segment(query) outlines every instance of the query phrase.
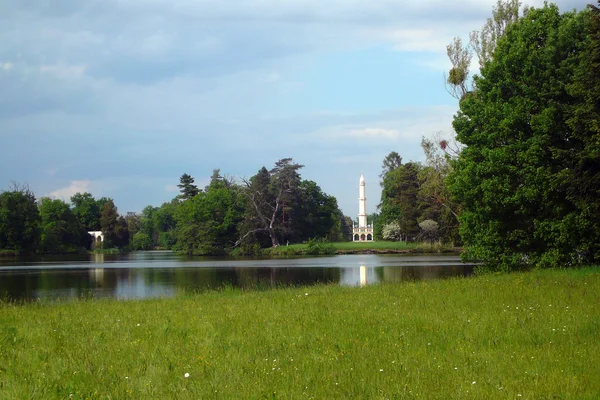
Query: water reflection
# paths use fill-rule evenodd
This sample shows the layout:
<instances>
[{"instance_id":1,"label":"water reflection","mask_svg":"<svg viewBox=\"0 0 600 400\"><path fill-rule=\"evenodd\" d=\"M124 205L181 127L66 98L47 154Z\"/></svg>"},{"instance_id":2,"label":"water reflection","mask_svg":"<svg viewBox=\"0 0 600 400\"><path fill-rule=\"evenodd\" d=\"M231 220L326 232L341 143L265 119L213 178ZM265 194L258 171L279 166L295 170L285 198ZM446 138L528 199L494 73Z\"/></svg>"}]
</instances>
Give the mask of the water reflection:
<instances>
[{"instance_id":1,"label":"water reflection","mask_svg":"<svg viewBox=\"0 0 600 400\"><path fill-rule=\"evenodd\" d=\"M92 297L145 298L151 297L172 296L181 291L203 291L227 286L245 288L267 288L276 286L309 285L320 283L334 283L350 286L361 286L382 282L399 282L409 280L432 279L455 276L465 276L472 273L472 266L462 265L456 256L413 256L351 255L315 258L248 260L196 257L183 257L167 252L141 252L121 255L96 254L63 258L58 257L0 260L0 298L20 299Z\"/></svg>"}]
</instances>

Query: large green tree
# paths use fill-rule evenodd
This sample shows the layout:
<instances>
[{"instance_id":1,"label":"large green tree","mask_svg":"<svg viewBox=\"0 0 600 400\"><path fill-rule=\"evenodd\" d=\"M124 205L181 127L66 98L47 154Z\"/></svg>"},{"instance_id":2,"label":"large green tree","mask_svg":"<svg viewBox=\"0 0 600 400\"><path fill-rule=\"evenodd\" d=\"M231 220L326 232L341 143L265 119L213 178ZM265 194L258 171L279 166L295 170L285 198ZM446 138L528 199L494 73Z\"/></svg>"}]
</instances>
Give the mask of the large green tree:
<instances>
[{"instance_id":1,"label":"large green tree","mask_svg":"<svg viewBox=\"0 0 600 400\"><path fill-rule=\"evenodd\" d=\"M38 250L40 238L40 218L34 194L26 187L20 187L15 184L12 190L0 193L0 249L4 249L13 250L19 252L31 253Z\"/></svg>"},{"instance_id":2,"label":"large green tree","mask_svg":"<svg viewBox=\"0 0 600 400\"><path fill-rule=\"evenodd\" d=\"M175 214L176 223L175 234L176 240L175 249L188 254L213 255L226 254L234 245L238 237L238 227L243 219L243 208L244 200L237 186L230 186L222 182L220 184L215 182L207 188L207 190L180 204L177 208Z\"/></svg>"},{"instance_id":3,"label":"large green tree","mask_svg":"<svg viewBox=\"0 0 600 400\"><path fill-rule=\"evenodd\" d=\"M72 208L73 212L83 226L88 231L100 231L101 229L100 216L104 205L109 199L103 197L99 199L95 199L90 193L86 192L84 193L77 193L72 196L71 199Z\"/></svg>"},{"instance_id":4,"label":"large green tree","mask_svg":"<svg viewBox=\"0 0 600 400\"><path fill-rule=\"evenodd\" d=\"M404 236L407 240L413 240L419 231L418 220L420 213L418 201L419 179L419 173L422 168L420 164L412 162L408 162L393 170L387 173L384 179L380 207L380 214L378 222L375 226L377 237L381 237L383 226L395 221L399 224Z\"/></svg>"},{"instance_id":5,"label":"large green tree","mask_svg":"<svg viewBox=\"0 0 600 400\"><path fill-rule=\"evenodd\" d=\"M91 237L80 223L68 204L61 200L57 199L51 199L46 197L41 199L39 203L39 211L41 219L41 237L40 248L41 252L55 254L76 252L83 248L89 248L91 241Z\"/></svg>"},{"instance_id":6,"label":"large green tree","mask_svg":"<svg viewBox=\"0 0 600 400\"><path fill-rule=\"evenodd\" d=\"M127 228L127 223L124 217L119 216L117 208L111 198L103 205L100 220L102 233L104 237L103 246L105 248L110 248L115 247L122 248L128 245L129 235Z\"/></svg>"},{"instance_id":7,"label":"large green tree","mask_svg":"<svg viewBox=\"0 0 600 400\"><path fill-rule=\"evenodd\" d=\"M588 207L589 201L577 194L581 187L575 179L577 171L582 172L582 154L589 154L591 165L598 165L598 153L589 150L590 135L597 134L584 127L576 132L569 122L586 101L568 89L577 83L578 71L586 68L584 55L589 44L586 22L590 13L560 13L556 5L547 5L539 9L530 9L523 18L509 26L504 37L498 41L491 60L483 66L480 77L475 77L476 91L463 98L453 124L459 141L465 145L450 177L450 190L463 207L460 231L465 244L464 258L482 260L489 268L512 269L522 266L566 266L598 260L599 234L597 200L595 205ZM591 184L588 193L597 193L598 171L586 169L586 181Z\"/></svg>"}]
</instances>

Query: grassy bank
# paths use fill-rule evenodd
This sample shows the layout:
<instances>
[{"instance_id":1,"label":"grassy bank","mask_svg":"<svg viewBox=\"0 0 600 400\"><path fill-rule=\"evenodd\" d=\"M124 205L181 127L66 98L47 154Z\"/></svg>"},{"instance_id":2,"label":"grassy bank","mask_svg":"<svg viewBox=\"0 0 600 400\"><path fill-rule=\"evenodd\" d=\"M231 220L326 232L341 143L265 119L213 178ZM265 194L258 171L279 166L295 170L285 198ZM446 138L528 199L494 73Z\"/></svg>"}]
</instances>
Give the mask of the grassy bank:
<instances>
[{"instance_id":1,"label":"grassy bank","mask_svg":"<svg viewBox=\"0 0 600 400\"><path fill-rule=\"evenodd\" d=\"M63 303L18 305L0 304L0 396L4 399L101 398L135 399L150 398L208 399L260 398L321 399L373 398L506 399L559 398L597 399L600 395L600 274L597 268L571 271L550 270L508 275L351 288L329 286L249 292L229 290L145 301L86 300Z\"/></svg>"},{"instance_id":2,"label":"grassy bank","mask_svg":"<svg viewBox=\"0 0 600 400\"><path fill-rule=\"evenodd\" d=\"M324 243L322 247L328 247L332 254L347 254L370 253L409 253L413 252L418 253L447 252L456 250L450 246L445 246L438 243L431 244L427 243L412 243L384 241L377 241L373 242L344 242ZM314 254L308 243L301 244L285 245L276 248L263 249L266 255L305 255Z\"/></svg>"}]
</instances>

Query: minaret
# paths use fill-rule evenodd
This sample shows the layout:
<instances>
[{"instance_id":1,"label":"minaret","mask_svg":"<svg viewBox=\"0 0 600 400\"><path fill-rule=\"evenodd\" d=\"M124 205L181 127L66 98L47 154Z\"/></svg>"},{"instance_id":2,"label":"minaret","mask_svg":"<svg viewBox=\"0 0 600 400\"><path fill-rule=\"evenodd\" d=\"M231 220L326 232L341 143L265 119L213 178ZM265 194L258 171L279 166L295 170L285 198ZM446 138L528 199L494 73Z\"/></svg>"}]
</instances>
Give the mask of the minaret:
<instances>
[{"instance_id":1,"label":"minaret","mask_svg":"<svg viewBox=\"0 0 600 400\"><path fill-rule=\"evenodd\" d=\"M366 202L365 183L364 176L361 174L359 182L359 211L358 216L359 228L366 228L367 226Z\"/></svg>"}]
</instances>

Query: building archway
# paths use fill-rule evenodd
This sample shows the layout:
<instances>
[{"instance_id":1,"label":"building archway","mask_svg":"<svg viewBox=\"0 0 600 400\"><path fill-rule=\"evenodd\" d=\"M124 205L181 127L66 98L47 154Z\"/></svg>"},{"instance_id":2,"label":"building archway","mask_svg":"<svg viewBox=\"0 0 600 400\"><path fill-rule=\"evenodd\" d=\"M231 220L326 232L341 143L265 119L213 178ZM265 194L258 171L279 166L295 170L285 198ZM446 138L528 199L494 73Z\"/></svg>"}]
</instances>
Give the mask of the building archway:
<instances>
[{"instance_id":1,"label":"building archway","mask_svg":"<svg viewBox=\"0 0 600 400\"><path fill-rule=\"evenodd\" d=\"M365 241L366 236L364 235L366 234L362 234L360 237L361 242L362 241Z\"/></svg>"},{"instance_id":2,"label":"building archway","mask_svg":"<svg viewBox=\"0 0 600 400\"><path fill-rule=\"evenodd\" d=\"M354 237L354 241L359 241L360 239L358 234L355 234Z\"/></svg>"},{"instance_id":3,"label":"building archway","mask_svg":"<svg viewBox=\"0 0 600 400\"><path fill-rule=\"evenodd\" d=\"M372 236L373 235L369 234L367 236L367 241L372 241Z\"/></svg>"}]
</instances>

